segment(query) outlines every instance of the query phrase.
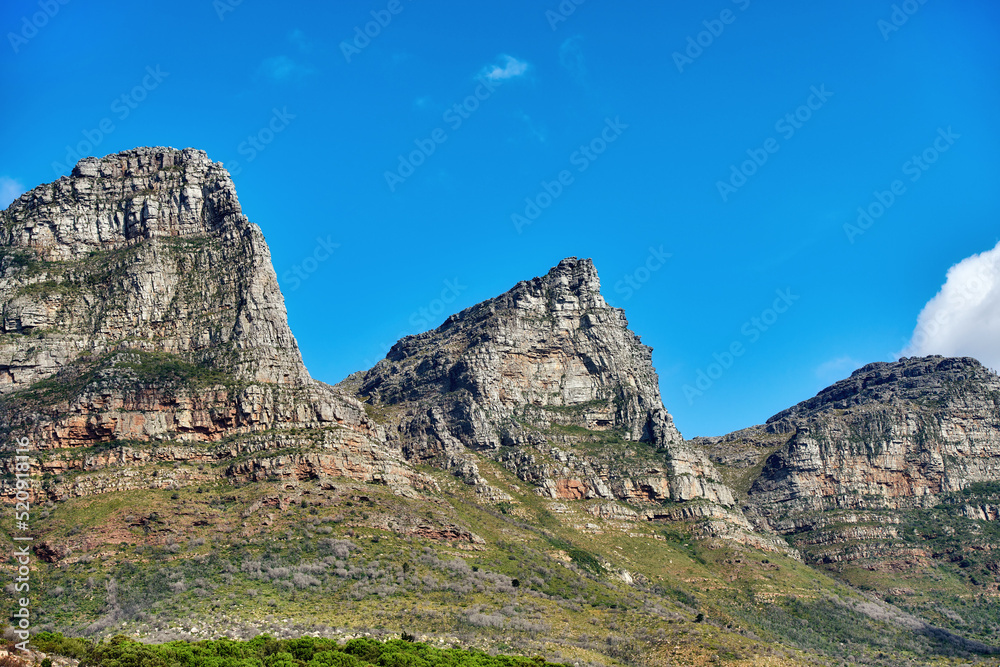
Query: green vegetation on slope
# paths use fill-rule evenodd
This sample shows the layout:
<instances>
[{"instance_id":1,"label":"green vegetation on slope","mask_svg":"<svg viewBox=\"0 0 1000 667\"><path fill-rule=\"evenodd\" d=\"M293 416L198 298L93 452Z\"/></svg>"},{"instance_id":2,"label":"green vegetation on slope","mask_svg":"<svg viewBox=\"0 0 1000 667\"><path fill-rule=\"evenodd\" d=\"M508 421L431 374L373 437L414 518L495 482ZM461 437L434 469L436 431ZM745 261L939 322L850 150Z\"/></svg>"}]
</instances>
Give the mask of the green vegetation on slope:
<instances>
[{"instance_id":1,"label":"green vegetation on slope","mask_svg":"<svg viewBox=\"0 0 1000 667\"><path fill-rule=\"evenodd\" d=\"M490 655L481 651L443 648L412 642L412 637L384 642L369 638L355 638L342 645L330 639L308 637L280 640L263 634L248 641L207 640L194 643L177 641L156 645L140 643L120 635L81 650L78 640L68 640L60 634L41 633L33 639L33 644L44 651L81 658L81 667L493 667L557 667L541 657L530 658L505 655Z\"/></svg>"}]
</instances>

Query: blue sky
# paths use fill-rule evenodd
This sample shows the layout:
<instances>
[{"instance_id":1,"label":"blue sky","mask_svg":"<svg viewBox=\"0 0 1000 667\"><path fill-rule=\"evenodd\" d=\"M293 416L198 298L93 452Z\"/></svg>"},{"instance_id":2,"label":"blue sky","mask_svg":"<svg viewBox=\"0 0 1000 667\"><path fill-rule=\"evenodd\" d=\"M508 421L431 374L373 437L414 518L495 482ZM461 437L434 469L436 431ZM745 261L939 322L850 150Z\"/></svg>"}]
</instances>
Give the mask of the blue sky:
<instances>
[{"instance_id":1,"label":"blue sky","mask_svg":"<svg viewBox=\"0 0 1000 667\"><path fill-rule=\"evenodd\" d=\"M0 11L0 62L5 94L0 152L0 206L25 189L67 173L77 148L98 156L141 145L199 147L231 169L245 213L265 231L299 345L312 376L331 383L375 363L398 337L436 326L450 314L545 272L567 255L594 258L608 302L625 309L633 329L652 347L665 403L686 436L719 434L762 421L870 361L887 360L905 348L927 303L942 289L950 266L997 246L1000 166L999 6L982 0L796 2L747 0L678 3L526 2L433 3L425 0L319 3L213 0L132 3L8 0ZM990 355L997 336L975 346L950 339L948 354Z\"/></svg>"}]
</instances>

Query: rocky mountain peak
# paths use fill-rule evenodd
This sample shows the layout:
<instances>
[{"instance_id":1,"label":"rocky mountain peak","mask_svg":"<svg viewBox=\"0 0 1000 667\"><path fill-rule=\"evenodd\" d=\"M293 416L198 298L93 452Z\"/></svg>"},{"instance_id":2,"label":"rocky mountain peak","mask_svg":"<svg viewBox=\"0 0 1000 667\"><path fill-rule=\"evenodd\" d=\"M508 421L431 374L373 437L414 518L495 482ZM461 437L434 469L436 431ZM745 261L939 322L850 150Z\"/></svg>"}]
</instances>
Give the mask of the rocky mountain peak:
<instances>
[{"instance_id":1,"label":"rocky mountain peak","mask_svg":"<svg viewBox=\"0 0 1000 667\"><path fill-rule=\"evenodd\" d=\"M221 164L210 161L204 152L191 149L139 148L104 157L81 159L70 176L30 190L0 215L0 307L3 313L2 333L9 334L0 345L0 391L15 391L48 376L84 355L103 355L121 348L176 355L188 362L205 365L246 380L296 384L309 383L295 340L287 325L285 307L261 230L242 215L231 178ZM28 346L23 337L34 338Z\"/></svg>"},{"instance_id":2,"label":"rocky mountain peak","mask_svg":"<svg viewBox=\"0 0 1000 667\"><path fill-rule=\"evenodd\" d=\"M540 492L558 498L616 498L639 502L704 498L730 506L734 500L726 487L716 483L712 465L702 454L686 446L661 400L651 352L629 328L623 310L608 306L601 294L599 277L591 260L572 257L562 261L543 276L518 283L506 293L454 314L435 330L400 340L374 368L344 383L386 419L388 432L411 459L444 461L449 466L471 449L497 458L524 480L539 485ZM570 468L539 463L554 458L570 463Z\"/></svg>"},{"instance_id":3,"label":"rocky mountain peak","mask_svg":"<svg viewBox=\"0 0 1000 667\"><path fill-rule=\"evenodd\" d=\"M4 213L5 224L0 237L4 245L29 250L42 261L64 261L76 259L88 253L112 249L156 237L189 237L243 233L253 225L242 215L231 178L221 164L212 162L203 151L191 149L155 148L143 147L100 158L84 158L74 167L71 176L37 187L21 196Z\"/></svg>"},{"instance_id":4,"label":"rocky mountain peak","mask_svg":"<svg viewBox=\"0 0 1000 667\"><path fill-rule=\"evenodd\" d=\"M607 305L600 293L600 282L591 259L566 258L544 276L517 283L510 291L453 315L435 330L400 340L380 363L364 376L359 392L379 402L395 403L436 397L462 390L496 418L507 419L526 406L568 407L588 403L605 403L604 410L595 410L589 426L626 428L632 440L680 439L661 403L655 370L651 366L651 352L629 328L623 311ZM497 446L502 439L499 429L486 439Z\"/></svg>"},{"instance_id":5,"label":"rocky mountain peak","mask_svg":"<svg viewBox=\"0 0 1000 667\"><path fill-rule=\"evenodd\" d=\"M961 393L968 391L1000 391L1000 378L972 357L954 358L938 356L926 357L902 358L894 362L874 362L854 371L851 376L828 387L812 398L777 414L768 420L768 424L807 415L820 410L833 409L843 410L867 404L902 400L913 401L955 401Z\"/></svg>"},{"instance_id":6,"label":"rocky mountain peak","mask_svg":"<svg viewBox=\"0 0 1000 667\"><path fill-rule=\"evenodd\" d=\"M512 298L529 300L540 295L548 296L551 301L545 305L555 313L567 308L567 304L581 308L607 308L601 293L600 279L591 259L580 259L570 257L561 261L544 276L520 282L508 293Z\"/></svg>"},{"instance_id":7,"label":"rocky mountain peak","mask_svg":"<svg viewBox=\"0 0 1000 667\"><path fill-rule=\"evenodd\" d=\"M756 511L782 530L798 527L797 518L821 510L862 508L894 511L906 507L933 507L942 495L962 490L969 484L1000 479L1000 378L973 359L932 356L869 364L810 399L772 417L755 437L758 451L771 451L758 478L753 481L748 493Z\"/></svg>"}]
</instances>

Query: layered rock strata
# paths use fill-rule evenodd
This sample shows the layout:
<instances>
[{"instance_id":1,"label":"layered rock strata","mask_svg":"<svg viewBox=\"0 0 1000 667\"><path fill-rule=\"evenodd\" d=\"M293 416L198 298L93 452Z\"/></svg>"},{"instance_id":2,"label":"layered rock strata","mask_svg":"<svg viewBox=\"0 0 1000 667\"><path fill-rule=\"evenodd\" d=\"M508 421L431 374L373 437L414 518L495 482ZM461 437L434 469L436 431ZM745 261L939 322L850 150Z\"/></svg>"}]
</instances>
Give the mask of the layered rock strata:
<instances>
[{"instance_id":1,"label":"layered rock strata","mask_svg":"<svg viewBox=\"0 0 1000 667\"><path fill-rule=\"evenodd\" d=\"M345 453L364 451L355 464L338 467L361 480L381 475L378 470L406 467L398 453L385 448L382 430L368 418L358 401L310 378L288 325L284 303L261 230L242 214L233 183L222 165L193 149L140 148L98 159L89 157L77 164L71 175L24 194L0 215L0 425L7 434L28 436L36 450L48 450L45 465L64 472L92 470L103 462L183 457L176 448L188 445L188 457L197 457L198 445L287 428L342 429L350 436L338 436ZM117 481L95 486L79 481L51 491L56 497L118 487ZM82 450L116 443L118 453L85 454ZM142 486L144 476L122 473L123 483ZM312 448L323 437L312 434L299 445ZM226 446L213 449L216 459L228 456Z\"/></svg>"}]
</instances>

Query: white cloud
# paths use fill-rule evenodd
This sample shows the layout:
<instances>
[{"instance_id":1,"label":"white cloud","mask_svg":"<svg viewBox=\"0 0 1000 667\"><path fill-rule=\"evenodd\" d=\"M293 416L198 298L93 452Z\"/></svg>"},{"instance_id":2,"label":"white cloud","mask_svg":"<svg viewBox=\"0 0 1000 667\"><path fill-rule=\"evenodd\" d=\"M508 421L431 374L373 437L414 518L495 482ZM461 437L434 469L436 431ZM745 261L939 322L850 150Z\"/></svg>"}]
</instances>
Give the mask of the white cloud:
<instances>
[{"instance_id":1,"label":"white cloud","mask_svg":"<svg viewBox=\"0 0 1000 667\"><path fill-rule=\"evenodd\" d=\"M993 249L967 258L950 268L944 285L935 297L928 302L918 317L917 325L909 343L900 355L917 356L933 354L948 356L972 356L993 369L1000 369L1000 242Z\"/></svg>"},{"instance_id":2,"label":"white cloud","mask_svg":"<svg viewBox=\"0 0 1000 667\"><path fill-rule=\"evenodd\" d=\"M502 54L499 59L502 63L489 65L482 70L480 75L493 82L504 81L509 80L524 75L529 68L529 64L506 54Z\"/></svg>"},{"instance_id":3,"label":"white cloud","mask_svg":"<svg viewBox=\"0 0 1000 667\"><path fill-rule=\"evenodd\" d=\"M849 355L845 355L840 357L829 360L819 365L815 370L816 376L825 383L831 384L843 379L849 377L850 373L864 365Z\"/></svg>"},{"instance_id":4,"label":"white cloud","mask_svg":"<svg viewBox=\"0 0 1000 667\"><path fill-rule=\"evenodd\" d=\"M26 190L22 183L14 179L4 176L0 176L0 210L5 209Z\"/></svg>"},{"instance_id":5,"label":"white cloud","mask_svg":"<svg viewBox=\"0 0 1000 667\"><path fill-rule=\"evenodd\" d=\"M298 63L290 57L282 55L267 58L263 61L258 69L258 72L268 78L280 82L298 78L310 73L312 69Z\"/></svg>"}]
</instances>

